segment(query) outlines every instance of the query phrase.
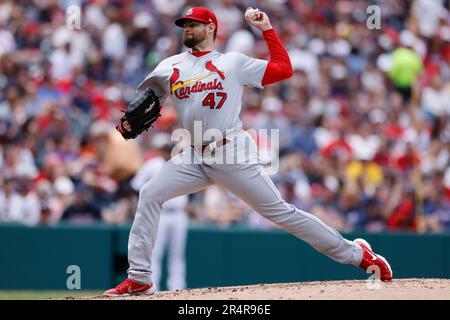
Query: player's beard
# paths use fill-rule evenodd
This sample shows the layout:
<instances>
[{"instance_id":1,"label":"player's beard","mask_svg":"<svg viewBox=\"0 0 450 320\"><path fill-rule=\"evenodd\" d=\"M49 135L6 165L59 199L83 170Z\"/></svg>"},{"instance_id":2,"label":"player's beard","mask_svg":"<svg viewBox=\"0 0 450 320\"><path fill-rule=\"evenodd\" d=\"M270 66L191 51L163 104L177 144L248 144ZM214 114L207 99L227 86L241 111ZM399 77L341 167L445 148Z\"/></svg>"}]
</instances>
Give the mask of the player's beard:
<instances>
[{"instance_id":1,"label":"player's beard","mask_svg":"<svg viewBox=\"0 0 450 320\"><path fill-rule=\"evenodd\" d=\"M184 45L188 48L193 48L197 46L200 43L205 40L207 36L206 29L201 32L197 33L198 34L193 33L192 36L188 36L188 38L184 33L183 37L183 41Z\"/></svg>"}]
</instances>

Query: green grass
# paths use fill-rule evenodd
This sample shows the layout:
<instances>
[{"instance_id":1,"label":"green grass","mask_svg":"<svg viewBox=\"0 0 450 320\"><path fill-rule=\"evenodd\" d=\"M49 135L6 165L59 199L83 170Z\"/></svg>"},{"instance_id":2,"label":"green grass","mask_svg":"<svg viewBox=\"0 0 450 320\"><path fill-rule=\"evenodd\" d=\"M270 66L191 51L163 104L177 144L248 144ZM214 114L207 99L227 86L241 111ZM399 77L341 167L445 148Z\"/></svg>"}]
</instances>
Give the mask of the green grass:
<instances>
[{"instance_id":1,"label":"green grass","mask_svg":"<svg viewBox=\"0 0 450 320\"><path fill-rule=\"evenodd\" d=\"M34 300L55 299L59 299L67 297L82 297L97 296L102 295L103 291L74 290L49 291L34 291L25 290L21 291L0 291L0 300Z\"/></svg>"}]
</instances>

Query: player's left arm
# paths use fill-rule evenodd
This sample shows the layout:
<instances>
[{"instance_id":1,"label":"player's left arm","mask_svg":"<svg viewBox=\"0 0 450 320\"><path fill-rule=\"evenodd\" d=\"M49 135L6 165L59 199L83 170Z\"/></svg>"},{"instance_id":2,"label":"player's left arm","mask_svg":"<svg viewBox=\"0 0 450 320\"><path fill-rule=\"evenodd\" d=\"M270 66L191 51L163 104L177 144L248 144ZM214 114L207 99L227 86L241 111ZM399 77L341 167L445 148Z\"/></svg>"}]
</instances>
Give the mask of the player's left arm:
<instances>
[{"instance_id":1,"label":"player's left arm","mask_svg":"<svg viewBox=\"0 0 450 320\"><path fill-rule=\"evenodd\" d=\"M270 58L263 76L262 85L266 85L290 78L293 74L293 71L289 56L285 48L270 22L269 18L265 12L259 11L259 9L248 8L245 14L245 18L249 24L262 31L265 40L269 50Z\"/></svg>"}]
</instances>

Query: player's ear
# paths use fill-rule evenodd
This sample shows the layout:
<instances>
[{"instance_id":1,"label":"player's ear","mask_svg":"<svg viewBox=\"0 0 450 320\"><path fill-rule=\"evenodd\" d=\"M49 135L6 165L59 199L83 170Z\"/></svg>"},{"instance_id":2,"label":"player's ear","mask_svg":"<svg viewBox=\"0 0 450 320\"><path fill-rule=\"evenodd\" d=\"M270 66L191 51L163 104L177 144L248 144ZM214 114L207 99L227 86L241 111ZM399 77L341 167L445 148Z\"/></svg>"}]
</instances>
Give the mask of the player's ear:
<instances>
[{"instance_id":1,"label":"player's ear","mask_svg":"<svg viewBox=\"0 0 450 320\"><path fill-rule=\"evenodd\" d=\"M207 26L208 30L208 32L214 35L215 30L216 28L214 24L213 23L209 23Z\"/></svg>"}]
</instances>

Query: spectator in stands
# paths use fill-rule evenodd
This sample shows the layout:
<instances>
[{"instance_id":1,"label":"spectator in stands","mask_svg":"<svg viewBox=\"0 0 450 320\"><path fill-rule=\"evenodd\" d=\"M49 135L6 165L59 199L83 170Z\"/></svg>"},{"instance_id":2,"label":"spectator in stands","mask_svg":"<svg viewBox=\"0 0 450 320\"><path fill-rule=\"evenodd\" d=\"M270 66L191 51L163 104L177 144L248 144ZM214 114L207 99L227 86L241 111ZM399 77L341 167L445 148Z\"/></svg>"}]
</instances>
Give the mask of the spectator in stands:
<instances>
[{"instance_id":1,"label":"spectator in stands","mask_svg":"<svg viewBox=\"0 0 450 320\"><path fill-rule=\"evenodd\" d=\"M75 193L74 202L63 212L62 220L64 220L75 223L88 223L101 220L101 210L93 198L91 197L89 187L85 186L84 184L80 183L75 188Z\"/></svg>"},{"instance_id":2,"label":"spectator in stands","mask_svg":"<svg viewBox=\"0 0 450 320\"><path fill-rule=\"evenodd\" d=\"M415 44L416 46L417 39L413 32L406 29L401 32L400 37L400 43L401 47L397 48L392 54L392 66L389 71L389 75L392 80L395 87L401 94L405 103L409 103L412 95L412 91L418 77L423 70L423 65L422 60L418 53L414 49Z\"/></svg>"},{"instance_id":3,"label":"spectator in stands","mask_svg":"<svg viewBox=\"0 0 450 320\"><path fill-rule=\"evenodd\" d=\"M40 221L41 206L38 197L31 189L31 181L27 178L6 178L3 183L2 190L0 194L0 221L20 223L29 226L36 226Z\"/></svg>"},{"instance_id":4,"label":"spectator in stands","mask_svg":"<svg viewBox=\"0 0 450 320\"><path fill-rule=\"evenodd\" d=\"M74 186L85 185L91 189L86 199L76 199L78 204L95 202L100 208L86 207L91 222L103 218L110 222L125 222L133 203L134 191L130 193L130 181L153 151L150 137L161 131L170 132L178 126L173 104L167 99L154 129L135 140L125 142L115 131L113 126L134 94L136 86L161 60L182 50L181 34L170 26L175 18L194 5L207 5L218 13L220 27L216 42L220 51L234 50L265 59L267 52L261 35L244 23L243 12L247 6L266 8L288 51L295 73L289 80L266 88L264 94L247 87L242 112L243 128L280 129L280 172L272 176L282 192L305 207L314 206L317 214L329 217L338 227L347 230L423 230L415 222L423 206L427 229L438 232L447 230L450 194L450 49L449 2L441 0L375 1L381 7L381 31L366 28L364 7L375 3L371 1L298 0L186 1L90 1L80 0L82 19L80 30L67 29L64 17L68 2L2 1L0 7L0 176L7 179L0 186L0 204L2 220L52 224L57 223L68 209L74 210ZM241 223L262 226L249 211L220 190L209 189L190 198L191 204L210 224L226 214L221 210L230 210L226 225ZM443 190L440 197L434 194L425 195L421 206L415 190L420 188L418 173L426 179L433 177L433 190ZM266 140L258 142L263 160L269 163L275 159ZM37 203L27 215L18 209L10 210L13 197L14 209ZM417 95L412 108L407 108L414 88ZM216 199L227 199L221 209ZM205 203L210 215L202 215ZM287 162L289 169L282 168Z\"/></svg>"}]
</instances>

